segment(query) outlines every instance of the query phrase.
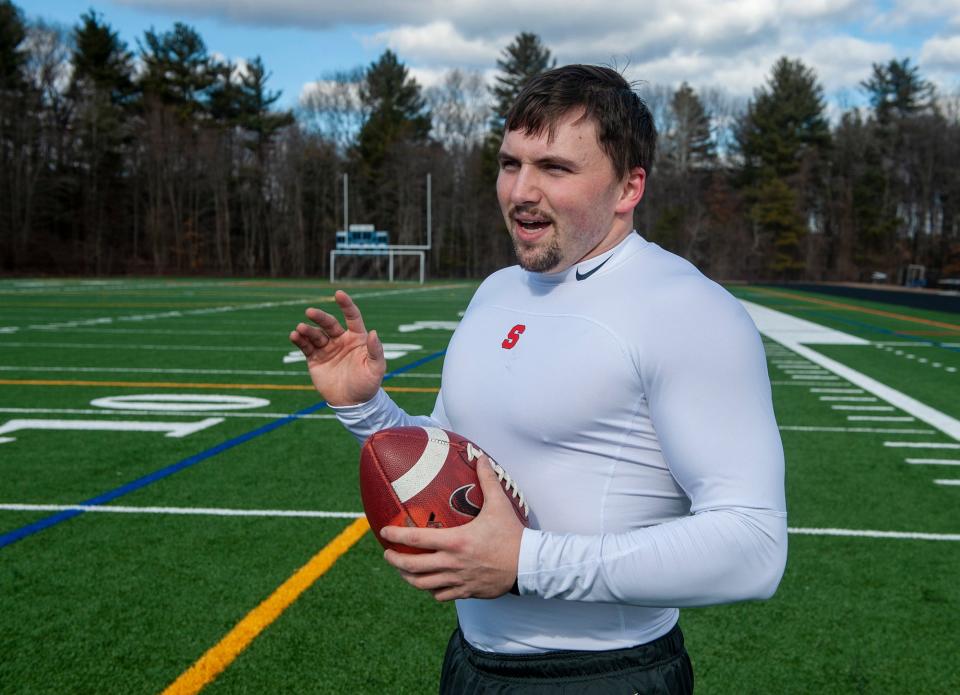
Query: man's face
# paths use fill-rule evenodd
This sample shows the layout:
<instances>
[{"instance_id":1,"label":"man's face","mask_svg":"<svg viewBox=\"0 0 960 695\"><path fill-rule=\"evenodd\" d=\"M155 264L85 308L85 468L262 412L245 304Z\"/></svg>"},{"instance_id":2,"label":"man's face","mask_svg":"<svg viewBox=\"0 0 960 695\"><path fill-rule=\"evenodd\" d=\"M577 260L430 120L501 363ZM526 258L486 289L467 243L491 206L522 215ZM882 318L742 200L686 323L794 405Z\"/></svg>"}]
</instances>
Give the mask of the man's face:
<instances>
[{"instance_id":1,"label":"man's face","mask_svg":"<svg viewBox=\"0 0 960 695\"><path fill-rule=\"evenodd\" d=\"M621 241L632 229L632 204L626 221L622 213L624 184L616 175L612 164L599 145L595 124L591 118L578 121L581 112L574 110L560 121L553 140L549 140L547 131L538 136L529 136L517 131L507 131L499 153L500 168L497 184L498 199L521 267L534 272L555 272L564 270L581 261L604 252Z\"/></svg>"}]
</instances>

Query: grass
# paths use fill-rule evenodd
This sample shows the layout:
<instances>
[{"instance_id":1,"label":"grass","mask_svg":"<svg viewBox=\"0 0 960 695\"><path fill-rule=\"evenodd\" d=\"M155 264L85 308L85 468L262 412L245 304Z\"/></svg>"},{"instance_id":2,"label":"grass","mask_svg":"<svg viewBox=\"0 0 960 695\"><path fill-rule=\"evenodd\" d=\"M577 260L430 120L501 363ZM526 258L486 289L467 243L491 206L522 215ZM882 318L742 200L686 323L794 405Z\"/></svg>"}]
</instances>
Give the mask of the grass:
<instances>
[{"instance_id":1,"label":"grass","mask_svg":"<svg viewBox=\"0 0 960 695\"><path fill-rule=\"evenodd\" d=\"M283 363L292 348L285 337L310 303L329 308L333 288L319 281L149 280L0 282L0 426L12 419L195 421L210 415L161 412L132 414L90 405L97 398L151 393L250 396L270 400L268 405L222 417L222 422L178 440L158 433L18 430L0 448L0 504L77 504L270 423L275 418L250 415L295 412L319 400L311 390L279 390L268 386L308 386L303 363ZM146 693L162 691L349 524L350 519L87 512L0 549L0 693ZM787 572L776 596L767 602L684 610L681 619L696 671L698 693L950 693L960 691L954 623L960 604L955 568L960 566L960 542L793 534ZM367 533L271 625L205 690L212 693L435 693L444 646L455 621L454 609L406 586L382 560L380 546ZM787 459L787 492L791 527L959 534L958 487L937 485L934 479L960 477L960 467L904 464L905 456L960 458L958 453L884 447L886 441L953 441L923 422L852 421L810 388L851 388L844 380L798 385L781 361L782 348L767 342L776 409ZM298 419L116 499L114 506L360 512L356 472L358 444L321 408L313 419ZM740 297L863 338L869 345L812 345L817 351L950 416L960 418L960 352L960 323L955 315L747 286L732 289ZM455 321L476 287L471 283L396 286L379 283L349 287L386 342L420 345L389 365L398 368L444 349L450 332L400 329L418 320ZM440 357L388 382L388 387L436 389L443 362ZM0 509L0 535L50 516L51 512ZM412 413L430 412L436 394L395 390L393 397ZM909 417L896 409L880 416ZM32 386L28 380L62 381Z\"/></svg>"}]
</instances>

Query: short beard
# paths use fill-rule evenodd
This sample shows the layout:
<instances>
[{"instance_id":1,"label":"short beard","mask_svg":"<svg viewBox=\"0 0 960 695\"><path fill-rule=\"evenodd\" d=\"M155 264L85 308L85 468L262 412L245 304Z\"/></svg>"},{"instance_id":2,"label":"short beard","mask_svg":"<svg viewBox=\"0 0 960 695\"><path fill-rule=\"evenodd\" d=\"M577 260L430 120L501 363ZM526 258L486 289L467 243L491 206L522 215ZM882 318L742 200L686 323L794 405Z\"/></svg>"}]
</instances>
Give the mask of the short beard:
<instances>
[{"instance_id":1,"label":"short beard","mask_svg":"<svg viewBox=\"0 0 960 695\"><path fill-rule=\"evenodd\" d=\"M562 259L562 252L555 234L544 247L537 249L530 249L534 254L524 256L522 247L517 240L513 240L515 253L519 264L523 269L530 272L541 273L547 272L557 267Z\"/></svg>"}]
</instances>

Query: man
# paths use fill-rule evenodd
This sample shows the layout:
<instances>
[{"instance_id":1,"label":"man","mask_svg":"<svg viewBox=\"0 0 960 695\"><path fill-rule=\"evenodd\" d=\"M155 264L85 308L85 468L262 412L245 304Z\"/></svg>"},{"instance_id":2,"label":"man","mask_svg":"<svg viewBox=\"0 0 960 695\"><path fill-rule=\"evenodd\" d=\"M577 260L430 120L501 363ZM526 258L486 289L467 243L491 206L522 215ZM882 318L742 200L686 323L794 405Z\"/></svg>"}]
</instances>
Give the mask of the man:
<instances>
[{"instance_id":1,"label":"man","mask_svg":"<svg viewBox=\"0 0 960 695\"><path fill-rule=\"evenodd\" d=\"M686 262L633 233L633 211L642 198L657 136L648 110L620 75L606 68L573 65L554 69L530 81L507 116L496 191L520 264L491 275L477 291L451 341L445 361L440 394L431 417L407 416L379 387L385 368L382 346L347 295L336 293L347 327L325 312L307 310L316 327L300 323L290 339L303 350L315 385L358 439L384 427L419 424L449 428L476 442L511 474L532 508L532 528L521 527L487 466L477 466L486 504L474 522L452 529L385 528L383 538L435 552L415 555L386 551L385 557L412 586L429 591L440 601L456 599L460 626L447 646L440 691L451 693L624 692L691 693L694 677L677 623L680 608L771 596L785 568L787 539L782 450L773 412L762 344L748 315L732 297Z\"/></svg>"}]
</instances>

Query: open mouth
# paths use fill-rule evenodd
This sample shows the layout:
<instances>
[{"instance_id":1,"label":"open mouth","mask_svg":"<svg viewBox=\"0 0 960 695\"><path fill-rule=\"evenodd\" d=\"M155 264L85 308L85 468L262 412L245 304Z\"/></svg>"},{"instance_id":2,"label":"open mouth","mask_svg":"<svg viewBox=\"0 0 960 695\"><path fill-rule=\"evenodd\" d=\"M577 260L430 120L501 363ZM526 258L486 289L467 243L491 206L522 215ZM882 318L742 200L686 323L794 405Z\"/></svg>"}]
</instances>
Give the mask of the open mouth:
<instances>
[{"instance_id":1,"label":"open mouth","mask_svg":"<svg viewBox=\"0 0 960 695\"><path fill-rule=\"evenodd\" d=\"M512 216L513 220L522 230L533 233L544 229L552 224L552 219L539 213L539 211L515 211Z\"/></svg>"}]
</instances>

